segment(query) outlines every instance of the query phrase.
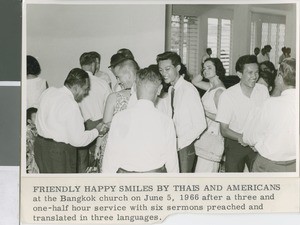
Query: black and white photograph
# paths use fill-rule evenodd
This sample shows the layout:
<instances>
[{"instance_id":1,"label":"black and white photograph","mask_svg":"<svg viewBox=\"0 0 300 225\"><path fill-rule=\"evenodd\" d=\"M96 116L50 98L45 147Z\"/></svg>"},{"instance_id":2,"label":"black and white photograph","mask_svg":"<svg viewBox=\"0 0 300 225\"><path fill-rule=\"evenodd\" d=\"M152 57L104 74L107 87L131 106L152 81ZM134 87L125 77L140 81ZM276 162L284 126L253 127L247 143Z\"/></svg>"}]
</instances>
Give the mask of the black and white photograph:
<instances>
[{"instance_id":1,"label":"black and white photograph","mask_svg":"<svg viewBox=\"0 0 300 225\"><path fill-rule=\"evenodd\" d=\"M298 93L296 89L296 3L261 4L102 4L76 2L61 4L54 0L48 4L26 4L25 54L22 61L26 63L26 77L23 73L23 92L27 94L22 113L26 110L26 118L21 125L26 126L26 173L199 173L221 173L296 172L298 167Z\"/></svg>"},{"instance_id":2,"label":"black and white photograph","mask_svg":"<svg viewBox=\"0 0 300 225\"><path fill-rule=\"evenodd\" d=\"M22 63L21 180L20 219L23 224L67 223L96 224L160 223L171 224L176 220L175 214L228 214L291 213L300 212L299 173L299 76L299 27L299 1L190 1L185 3L177 1L93 1L25 0L22 4Z\"/></svg>"}]
</instances>

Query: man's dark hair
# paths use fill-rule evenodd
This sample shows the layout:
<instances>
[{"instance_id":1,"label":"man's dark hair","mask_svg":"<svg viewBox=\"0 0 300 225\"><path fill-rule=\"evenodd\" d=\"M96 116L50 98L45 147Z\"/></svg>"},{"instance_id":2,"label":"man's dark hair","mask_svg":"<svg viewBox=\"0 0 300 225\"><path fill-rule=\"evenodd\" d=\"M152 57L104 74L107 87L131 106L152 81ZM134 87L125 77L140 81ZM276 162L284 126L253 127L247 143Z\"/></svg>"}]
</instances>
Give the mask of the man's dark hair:
<instances>
[{"instance_id":1,"label":"man's dark hair","mask_svg":"<svg viewBox=\"0 0 300 225\"><path fill-rule=\"evenodd\" d=\"M79 60L80 62L81 67L85 65L91 65L94 61L95 63L95 57L92 53L91 55L91 52L86 52L81 55Z\"/></svg>"},{"instance_id":2,"label":"man's dark hair","mask_svg":"<svg viewBox=\"0 0 300 225\"><path fill-rule=\"evenodd\" d=\"M211 53L212 51L212 49L211 48L207 48L206 51L208 54L210 50Z\"/></svg>"},{"instance_id":3,"label":"man's dark hair","mask_svg":"<svg viewBox=\"0 0 300 225\"><path fill-rule=\"evenodd\" d=\"M137 73L137 79L136 81L137 85L138 85L145 82L149 82L155 85L155 86L159 86L162 83L163 79L162 75L157 71L153 70L153 68L151 68L147 67L149 68L140 69Z\"/></svg>"},{"instance_id":4,"label":"man's dark hair","mask_svg":"<svg viewBox=\"0 0 300 225\"><path fill-rule=\"evenodd\" d=\"M156 60L158 64L160 61L169 60L167 59L171 60L173 66L175 67L179 65L181 65L181 57L175 52L167 51L158 55L157 56Z\"/></svg>"},{"instance_id":5,"label":"man's dark hair","mask_svg":"<svg viewBox=\"0 0 300 225\"><path fill-rule=\"evenodd\" d=\"M38 76L40 74L41 70L40 65L37 59L34 57L30 55L27 55L27 75L33 75Z\"/></svg>"},{"instance_id":6,"label":"man's dark hair","mask_svg":"<svg viewBox=\"0 0 300 225\"><path fill-rule=\"evenodd\" d=\"M88 53L90 54L93 59L94 57L94 61L96 59L99 59L99 62L101 60L101 56L98 52L94 51L92 51Z\"/></svg>"},{"instance_id":7,"label":"man's dark hair","mask_svg":"<svg viewBox=\"0 0 300 225\"><path fill-rule=\"evenodd\" d=\"M89 79L88 73L83 70L79 68L73 68L69 73L64 83L65 86L70 87L74 86L75 85L79 85L81 87L85 85L86 83L86 79Z\"/></svg>"},{"instance_id":8,"label":"man's dark hair","mask_svg":"<svg viewBox=\"0 0 300 225\"><path fill-rule=\"evenodd\" d=\"M29 108L28 108L26 112L26 117L27 123L28 125L28 120L30 119L31 120L32 119L32 115L33 113L37 113L37 108L31 107Z\"/></svg>"},{"instance_id":9,"label":"man's dark hair","mask_svg":"<svg viewBox=\"0 0 300 225\"><path fill-rule=\"evenodd\" d=\"M243 73L244 69L244 65L246 64L250 64L255 63L258 65L257 58L255 55L243 55L245 56L241 56L237 61L235 67L236 72L238 72Z\"/></svg>"}]
</instances>

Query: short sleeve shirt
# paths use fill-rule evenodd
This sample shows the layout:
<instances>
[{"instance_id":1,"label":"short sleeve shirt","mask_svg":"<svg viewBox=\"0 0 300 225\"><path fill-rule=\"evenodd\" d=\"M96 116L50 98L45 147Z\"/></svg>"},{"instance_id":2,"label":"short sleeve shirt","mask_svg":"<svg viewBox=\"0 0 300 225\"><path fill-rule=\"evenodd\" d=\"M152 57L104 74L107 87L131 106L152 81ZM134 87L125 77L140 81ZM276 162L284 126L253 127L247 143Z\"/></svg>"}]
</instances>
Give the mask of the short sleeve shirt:
<instances>
[{"instance_id":1,"label":"short sleeve shirt","mask_svg":"<svg viewBox=\"0 0 300 225\"><path fill-rule=\"evenodd\" d=\"M249 112L262 105L265 100L269 98L269 94L267 88L262 85L257 83L254 88L251 94L250 98L243 94L240 83L238 83L223 92L220 97L218 105L218 109L216 117L216 121L221 123L228 124L230 129L238 133L242 133Z\"/></svg>"}]
</instances>

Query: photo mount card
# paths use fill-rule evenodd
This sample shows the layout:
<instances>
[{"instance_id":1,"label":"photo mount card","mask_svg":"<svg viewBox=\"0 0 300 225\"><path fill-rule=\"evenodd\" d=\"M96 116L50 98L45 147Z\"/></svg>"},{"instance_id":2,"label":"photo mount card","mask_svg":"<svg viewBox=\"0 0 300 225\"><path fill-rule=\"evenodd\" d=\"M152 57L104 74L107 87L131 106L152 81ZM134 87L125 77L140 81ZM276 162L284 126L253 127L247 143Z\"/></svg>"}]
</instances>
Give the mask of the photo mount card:
<instances>
[{"instance_id":1,"label":"photo mount card","mask_svg":"<svg viewBox=\"0 0 300 225\"><path fill-rule=\"evenodd\" d=\"M300 213L299 180L299 140L296 145L296 171L277 173L250 173L246 170L242 173L164 173L115 174L93 173L27 173L27 147L26 116L28 92L26 75L26 55L33 55L41 65L41 77L46 79L49 87L61 88L71 68L80 67L79 58L83 52L96 51L101 54L101 68L108 73L112 55L119 49L128 48L132 50L136 60L142 68L156 63L156 55L172 48L172 21L179 18L182 24L189 20L194 26L197 19L196 52L196 62L200 62L208 43L208 32L202 29L207 24L208 18L212 22L211 26L222 31L221 24L230 21L230 45L229 64L227 68L229 74L235 73L234 68L235 62L242 54L252 54L251 49L258 44L262 46L272 39L272 33L276 27L276 34L282 32L280 24L285 23L285 37L284 44L292 49L291 56L297 59L299 55L299 1L281 2L256 2L255 3L231 1L218 2L192 1L185 4L156 1L144 3L140 2L72 1L40 1L23 1L23 17L22 78L22 136L20 218L22 224L93 224L164 223L167 217L176 214L229 214ZM237 30L251 33L258 30L255 24L260 24L260 32L267 31L267 40L260 40L254 35L250 36ZM194 74L200 72L201 63L193 63L186 57L184 62ZM212 49L216 56L222 57L220 47L225 39L218 36L217 46ZM278 42L271 57L278 63ZM299 129L297 125L294 135L299 136ZM183 54L183 47L178 47L179 53ZM295 124L299 124L299 118L294 118ZM299 105L298 97L294 104ZM245 26L244 20L249 21ZM296 88L299 94L298 84Z\"/></svg>"}]
</instances>

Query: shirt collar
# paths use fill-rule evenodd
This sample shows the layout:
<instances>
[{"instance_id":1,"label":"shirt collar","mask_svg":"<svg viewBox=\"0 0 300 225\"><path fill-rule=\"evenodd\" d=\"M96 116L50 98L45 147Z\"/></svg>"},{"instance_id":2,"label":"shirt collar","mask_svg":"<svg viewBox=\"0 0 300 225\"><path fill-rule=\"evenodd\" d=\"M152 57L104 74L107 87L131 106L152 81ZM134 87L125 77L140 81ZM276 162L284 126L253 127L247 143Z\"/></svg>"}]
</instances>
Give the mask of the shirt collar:
<instances>
[{"instance_id":1,"label":"shirt collar","mask_svg":"<svg viewBox=\"0 0 300 225\"><path fill-rule=\"evenodd\" d=\"M183 82L184 81L183 76L180 75L179 79L177 81L174 86L174 89L178 88Z\"/></svg>"}]
</instances>

